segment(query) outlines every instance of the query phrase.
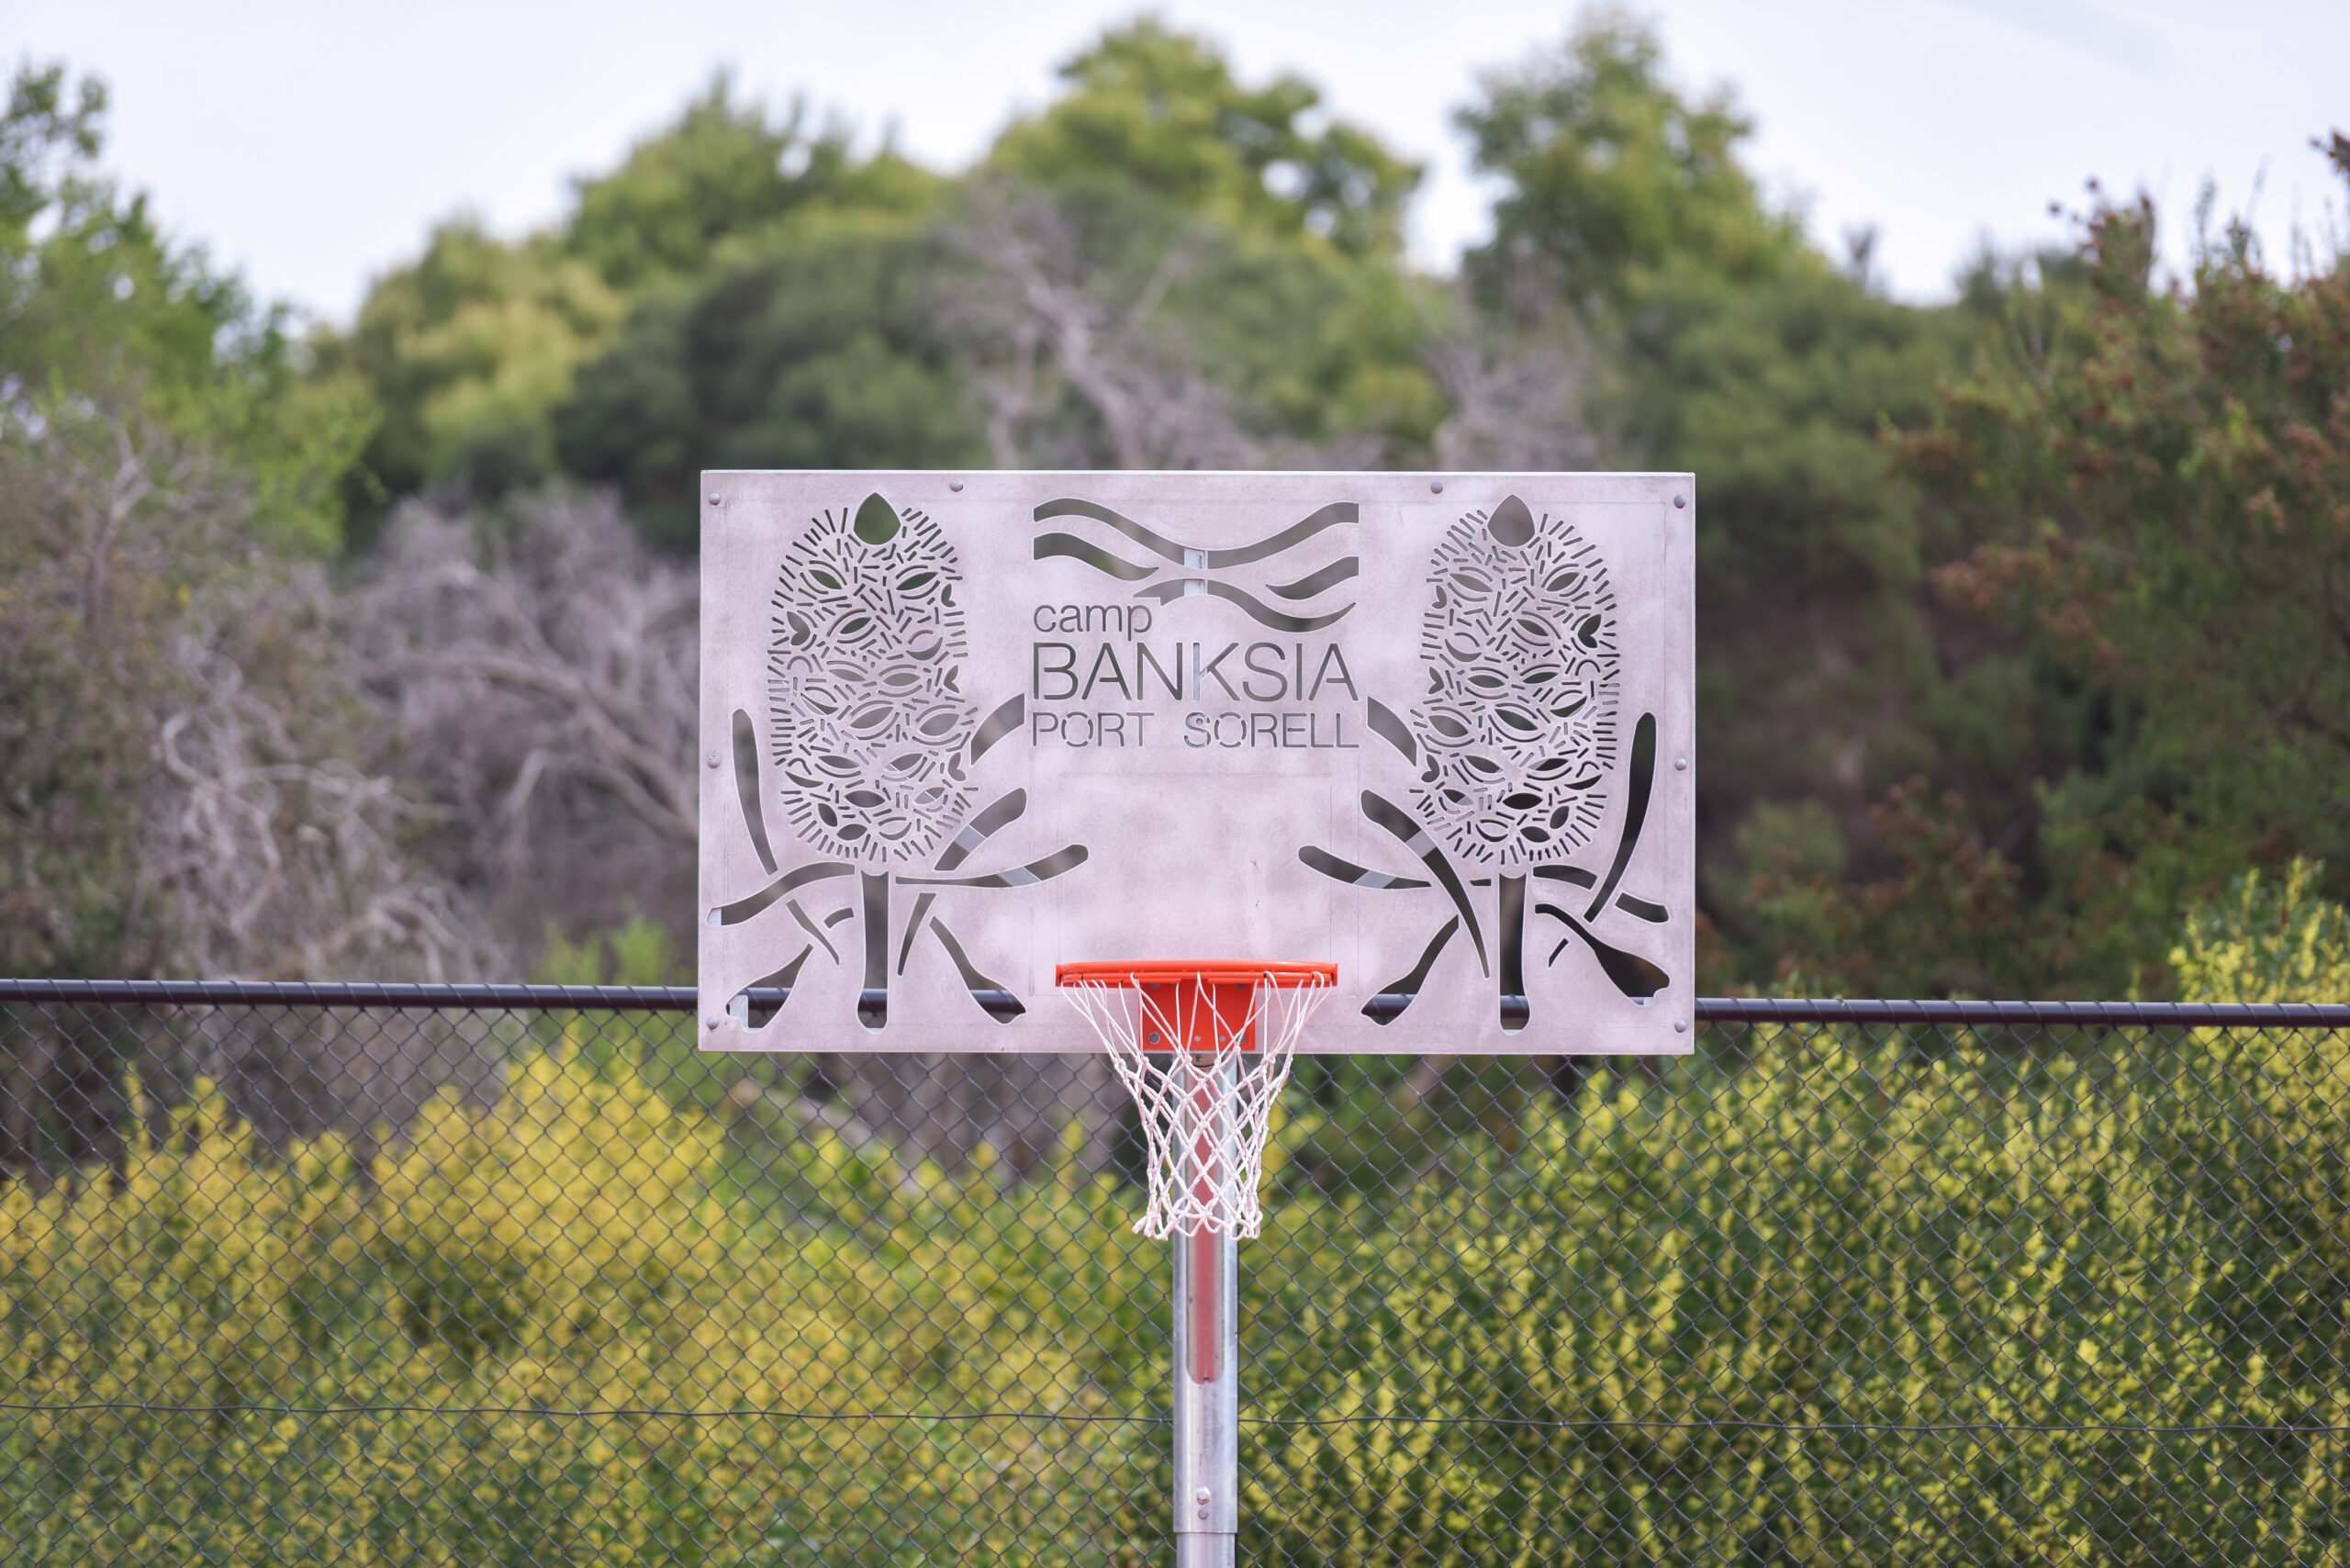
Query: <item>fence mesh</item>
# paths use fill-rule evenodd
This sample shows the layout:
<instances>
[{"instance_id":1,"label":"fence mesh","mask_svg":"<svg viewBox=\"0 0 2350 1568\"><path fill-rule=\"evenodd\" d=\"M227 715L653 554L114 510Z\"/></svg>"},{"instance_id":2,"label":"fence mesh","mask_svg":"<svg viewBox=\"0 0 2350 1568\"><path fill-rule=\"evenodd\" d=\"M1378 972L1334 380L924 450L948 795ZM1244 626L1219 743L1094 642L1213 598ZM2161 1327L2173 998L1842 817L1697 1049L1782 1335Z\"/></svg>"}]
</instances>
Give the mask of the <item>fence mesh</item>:
<instances>
[{"instance_id":1,"label":"fence mesh","mask_svg":"<svg viewBox=\"0 0 2350 1568\"><path fill-rule=\"evenodd\" d=\"M470 1006L213 1003L94 988L0 1005L0 1535L8 1562L817 1564L1167 1562L1167 1249L1132 1235L1142 1142L1101 1058L699 1057L675 996L590 1010L478 992ZM1402 1058L1301 1061L1270 1151L1264 1237L1242 1248L1242 1560L1281 1564L2341 1562L2350 1537L2350 1009L2149 1025L2150 1010L1921 1013L1712 1004L1688 1060Z\"/></svg>"}]
</instances>

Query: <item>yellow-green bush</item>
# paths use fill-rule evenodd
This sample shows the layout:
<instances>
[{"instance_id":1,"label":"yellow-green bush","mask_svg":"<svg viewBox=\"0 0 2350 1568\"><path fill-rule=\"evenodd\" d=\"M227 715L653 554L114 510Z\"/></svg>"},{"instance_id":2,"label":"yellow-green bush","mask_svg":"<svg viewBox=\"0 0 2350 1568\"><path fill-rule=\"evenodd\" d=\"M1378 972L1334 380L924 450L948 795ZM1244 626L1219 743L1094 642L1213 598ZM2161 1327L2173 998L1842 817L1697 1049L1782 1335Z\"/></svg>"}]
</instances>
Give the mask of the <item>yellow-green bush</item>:
<instances>
[{"instance_id":1,"label":"yellow-green bush","mask_svg":"<svg viewBox=\"0 0 2350 1568\"><path fill-rule=\"evenodd\" d=\"M634 1070L599 1076L576 1049L531 1054L520 1060L498 1112L485 1116L443 1095L414 1128L411 1144L380 1171L383 1252L391 1268L401 1323L417 1343L444 1343L469 1360L484 1354L561 1346L575 1337L601 1335L668 1302L709 1259L706 1239L711 1229L703 1176L723 1140L711 1118L676 1110Z\"/></svg>"},{"instance_id":2,"label":"yellow-green bush","mask_svg":"<svg viewBox=\"0 0 2350 1568\"><path fill-rule=\"evenodd\" d=\"M2288 1002L2350 1001L2350 913L2317 895L2318 867L2296 860L2280 879L2255 870L2245 874L2224 898L2190 912L2183 939L2169 956L2181 996L2189 1001Z\"/></svg>"},{"instance_id":3,"label":"yellow-green bush","mask_svg":"<svg viewBox=\"0 0 2350 1568\"><path fill-rule=\"evenodd\" d=\"M2341 1224L2345 1093L2337 1036L2211 1031L2020 1039L1785 1026L1707 1041L1719 1054L1644 1076L1598 1072L1564 1108L1522 1067L1461 1065L1404 1131L1419 1181L1300 1179L1291 1159L1338 1168L1344 1108L1293 1095L1266 1238L1244 1249L1246 1558L1298 1564L2341 1562L2350 1552L2350 1253ZM1075 1135L1041 1182L901 1166L818 1125L753 1137L754 1096L713 1114L661 1076L684 1041L589 1015L520 1046L493 1109L442 1099L365 1172L330 1138L273 1159L200 1101L134 1158L120 1188L0 1192L1 1495L12 1562L898 1563L1145 1562L1164 1540L1164 1249L1130 1237L1131 1197L1079 1170ZM2350 947L2341 920L2290 877L2197 917L2176 961L2188 995L2341 996Z\"/></svg>"},{"instance_id":4,"label":"yellow-green bush","mask_svg":"<svg viewBox=\"0 0 2350 1568\"><path fill-rule=\"evenodd\" d=\"M1424 1182L1350 1248L1330 1247L1346 1220L1297 1204L1281 1212L1278 1273L1371 1283L1298 1297L1294 1332L1258 1336L1271 1414L1318 1423L1261 1429L1249 1476L1250 1506L1281 1562L1325 1563L1516 1562L2327 1561L2339 1547L2350 1417L2342 1285L2309 1233L2223 1173L2257 1163L2231 1126L2266 1098L2215 1058L2109 1042L2090 1058L2023 1059L1987 1041L1927 1058L1904 1039L1866 1046L1838 1031L1763 1032L1750 1071L1679 1092L1590 1091L1574 1116L1547 1119L1517 1165L1463 1145L1447 1179ZM2275 1440L2265 1430L2163 1435L2143 1428L2343 1426L2346 1434Z\"/></svg>"},{"instance_id":5,"label":"yellow-green bush","mask_svg":"<svg viewBox=\"0 0 2350 1568\"><path fill-rule=\"evenodd\" d=\"M570 1037L520 1057L496 1110L438 1100L364 1183L332 1139L275 1162L224 1126L217 1098L201 1096L162 1142L140 1148L121 1188L0 1193L0 1282L9 1329L0 1394L12 1408L0 1495L13 1562L272 1561L297 1550L357 1562L799 1562L804 1543L830 1541L822 1562L1022 1553L1024 1540L1092 1542L1058 1559L1108 1558L1124 1488L1148 1467L1149 1429L1082 1418L1112 1412L1073 1321L1117 1312L1133 1280L1107 1277L1093 1245L1112 1221L1106 1189L1005 1199L987 1182L891 1171L882 1239L802 1235L708 1196L723 1125L668 1104L625 1051L588 1053ZM794 1149L813 1179L845 1187L869 1160L823 1135ZM967 1411L1043 1412L1046 1419L963 1421ZM1080 1283L1085 1294L1063 1313L1052 1294Z\"/></svg>"},{"instance_id":6,"label":"yellow-green bush","mask_svg":"<svg viewBox=\"0 0 2350 1568\"><path fill-rule=\"evenodd\" d=\"M2032 1563L2343 1562L2350 1536L2350 1248L2341 1220L2350 1093L2339 1034L2213 1030L2027 1039L1789 1027L1749 1031L1736 1064L1697 1061L1660 1086L1602 1079L1569 1114L1536 1118L1515 1159L1473 1137L1374 1221L1331 1201L1293 1201L1276 1213L1263 1287L1287 1298L1254 1321L1264 1415L1249 1465L1250 1508L1267 1554L1289 1563L1827 1562ZM2250 878L2223 903L2196 913L2176 962L2186 995L2206 1001L2350 999L2350 920L2314 899L2300 868L2276 889ZM1304 1117L1284 1137L1312 1147Z\"/></svg>"}]
</instances>

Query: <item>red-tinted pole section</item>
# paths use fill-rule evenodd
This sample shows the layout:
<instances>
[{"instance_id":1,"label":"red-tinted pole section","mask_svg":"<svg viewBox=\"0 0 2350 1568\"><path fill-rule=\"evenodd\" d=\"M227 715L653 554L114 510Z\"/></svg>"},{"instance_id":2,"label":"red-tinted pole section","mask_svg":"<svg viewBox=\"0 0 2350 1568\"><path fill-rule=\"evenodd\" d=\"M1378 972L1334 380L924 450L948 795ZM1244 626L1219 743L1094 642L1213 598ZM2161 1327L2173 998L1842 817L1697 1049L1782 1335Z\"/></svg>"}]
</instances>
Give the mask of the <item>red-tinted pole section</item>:
<instances>
[{"instance_id":1,"label":"red-tinted pole section","mask_svg":"<svg viewBox=\"0 0 2350 1568\"><path fill-rule=\"evenodd\" d=\"M1222 1337L1218 1319L1223 1293L1220 1263L1221 1238L1214 1232L1204 1229L1181 1241L1190 1249L1191 1376L1195 1383L1211 1383L1217 1379L1219 1342Z\"/></svg>"},{"instance_id":2,"label":"red-tinted pole section","mask_svg":"<svg viewBox=\"0 0 2350 1568\"><path fill-rule=\"evenodd\" d=\"M1232 1568L1236 1557L1237 1510L1237 1239L1228 1228L1203 1228L1172 1238L1175 1320L1174 1394L1176 1568ZM1230 1138L1230 1129L1203 1117L1201 1195L1204 1197L1210 1173L1209 1155ZM1228 1107L1234 1085L1228 1081L1200 1085L1195 1092Z\"/></svg>"}]
</instances>

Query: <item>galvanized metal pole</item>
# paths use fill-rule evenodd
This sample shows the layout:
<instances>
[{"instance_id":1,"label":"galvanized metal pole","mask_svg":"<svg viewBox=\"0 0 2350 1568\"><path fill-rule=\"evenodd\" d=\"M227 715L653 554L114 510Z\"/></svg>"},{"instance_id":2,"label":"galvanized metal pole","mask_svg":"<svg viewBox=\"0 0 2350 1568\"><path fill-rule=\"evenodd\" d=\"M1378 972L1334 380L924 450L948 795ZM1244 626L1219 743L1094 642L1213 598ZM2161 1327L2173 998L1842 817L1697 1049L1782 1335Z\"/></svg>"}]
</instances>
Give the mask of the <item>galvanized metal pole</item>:
<instances>
[{"instance_id":1,"label":"galvanized metal pole","mask_svg":"<svg viewBox=\"0 0 2350 1568\"><path fill-rule=\"evenodd\" d=\"M1235 1568L1237 1519L1237 1238L1226 1230L1173 1237L1175 1302L1173 1432L1177 1568Z\"/></svg>"},{"instance_id":2,"label":"galvanized metal pole","mask_svg":"<svg viewBox=\"0 0 2350 1568\"><path fill-rule=\"evenodd\" d=\"M1237 1238L1228 1226L1173 1236L1173 1410L1176 1568L1235 1568L1237 1522ZM1228 1110L1235 1085L1229 1080L1214 1085L1214 1099L1228 1112L1205 1133L1224 1159L1231 1158Z\"/></svg>"}]
</instances>

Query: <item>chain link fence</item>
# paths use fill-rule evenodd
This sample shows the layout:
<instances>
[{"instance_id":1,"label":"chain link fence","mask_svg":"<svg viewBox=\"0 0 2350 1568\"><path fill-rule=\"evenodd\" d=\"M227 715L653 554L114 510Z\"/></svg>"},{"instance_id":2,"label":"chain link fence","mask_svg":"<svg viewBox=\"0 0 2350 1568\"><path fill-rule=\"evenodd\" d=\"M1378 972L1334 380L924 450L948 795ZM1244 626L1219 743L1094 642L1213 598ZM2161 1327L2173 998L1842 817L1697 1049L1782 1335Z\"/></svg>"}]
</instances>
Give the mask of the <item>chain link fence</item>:
<instances>
[{"instance_id":1,"label":"chain link fence","mask_svg":"<svg viewBox=\"0 0 2350 1568\"><path fill-rule=\"evenodd\" d=\"M1139 1137L1098 1058L699 1057L688 991L8 983L0 994L0 1540L9 1563L827 1564L1168 1562L1167 1248L1132 1237ZM1266 1236L1242 1247L1243 1561L1282 1564L2341 1562L2350 1552L2350 1008L1709 1002L1693 1058L1307 1059L1270 1152Z\"/></svg>"}]
</instances>

